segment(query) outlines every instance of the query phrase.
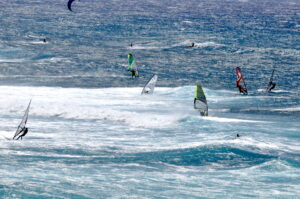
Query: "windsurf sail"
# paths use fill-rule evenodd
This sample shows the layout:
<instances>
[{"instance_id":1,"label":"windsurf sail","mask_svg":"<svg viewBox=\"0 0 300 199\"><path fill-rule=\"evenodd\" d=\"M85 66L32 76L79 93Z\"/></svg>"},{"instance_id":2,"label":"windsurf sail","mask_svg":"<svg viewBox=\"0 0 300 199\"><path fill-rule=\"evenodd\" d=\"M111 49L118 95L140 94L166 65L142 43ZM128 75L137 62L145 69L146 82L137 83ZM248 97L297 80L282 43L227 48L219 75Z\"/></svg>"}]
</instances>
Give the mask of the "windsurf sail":
<instances>
[{"instance_id":1,"label":"windsurf sail","mask_svg":"<svg viewBox=\"0 0 300 199\"><path fill-rule=\"evenodd\" d=\"M271 92L271 90L275 88L276 84L277 83L273 82L273 78L275 69L273 69L271 76L269 81L268 86L266 90L267 92Z\"/></svg>"},{"instance_id":2,"label":"windsurf sail","mask_svg":"<svg viewBox=\"0 0 300 199\"><path fill-rule=\"evenodd\" d=\"M67 5L69 10L72 11L72 7L71 9L72 3L76 0L69 0Z\"/></svg>"},{"instance_id":3,"label":"windsurf sail","mask_svg":"<svg viewBox=\"0 0 300 199\"><path fill-rule=\"evenodd\" d=\"M137 66L135 62L135 60L132 54L129 53L128 56L128 65L129 63L128 70L133 74L131 75L137 77L138 75L138 71Z\"/></svg>"},{"instance_id":4,"label":"windsurf sail","mask_svg":"<svg viewBox=\"0 0 300 199\"><path fill-rule=\"evenodd\" d=\"M153 94L154 90L157 80L158 76L155 74L154 74L144 87L141 94Z\"/></svg>"},{"instance_id":5,"label":"windsurf sail","mask_svg":"<svg viewBox=\"0 0 300 199\"><path fill-rule=\"evenodd\" d=\"M13 138L14 139L18 137L24 130L28 119L29 109L30 109L31 99L26 110L25 109L25 113L20 124L19 125L15 134Z\"/></svg>"},{"instance_id":6,"label":"windsurf sail","mask_svg":"<svg viewBox=\"0 0 300 199\"><path fill-rule=\"evenodd\" d=\"M248 94L246 84L243 77L241 73L241 71L239 67L236 67L236 78L237 78L236 82L237 86L239 89L240 93L242 93L246 95ZM242 83L244 85L241 85L241 81Z\"/></svg>"},{"instance_id":7,"label":"windsurf sail","mask_svg":"<svg viewBox=\"0 0 300 199\"><path fill-rule=\"evenodd\" d=\"M208 116L208 107L206 97L203 90L201 85L196 85L196 90L194 100L194 109L198 110L202 116Z\"/></svg>"}]
</instances>

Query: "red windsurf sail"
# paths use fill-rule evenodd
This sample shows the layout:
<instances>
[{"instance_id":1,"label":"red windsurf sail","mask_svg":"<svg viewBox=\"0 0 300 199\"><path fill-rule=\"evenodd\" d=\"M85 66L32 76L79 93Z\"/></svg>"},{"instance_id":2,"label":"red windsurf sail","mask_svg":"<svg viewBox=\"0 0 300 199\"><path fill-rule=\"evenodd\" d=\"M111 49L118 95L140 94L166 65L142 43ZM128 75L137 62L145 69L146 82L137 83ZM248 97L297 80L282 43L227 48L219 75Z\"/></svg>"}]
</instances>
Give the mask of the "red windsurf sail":
<instances>
[{"instance_id":1,"label":"red windsurf sail","mask_svg":"<svg viewBox=\"0 0 300 199\"><path fill-rule=\"evenodd\" d=\"M245 82L241 73L241 70L238 66L236 69L236 73L237 81L236 79L237 86L239 89L240 93L242 93L246 95L248 94Z\"/></svg>"}]
</instances>

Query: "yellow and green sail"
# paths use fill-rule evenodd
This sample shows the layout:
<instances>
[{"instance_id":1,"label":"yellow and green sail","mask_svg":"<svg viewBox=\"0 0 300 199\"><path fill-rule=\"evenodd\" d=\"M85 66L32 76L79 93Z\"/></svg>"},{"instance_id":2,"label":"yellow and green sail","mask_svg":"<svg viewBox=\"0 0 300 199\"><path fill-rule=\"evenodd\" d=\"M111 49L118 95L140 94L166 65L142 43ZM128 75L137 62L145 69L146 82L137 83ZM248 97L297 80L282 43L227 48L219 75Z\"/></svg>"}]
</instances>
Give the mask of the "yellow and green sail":
<instances>
[{"instance_id":1,"label":"yellow and green sail","mask_svg":"<svg viewBox=\"0 0 300 199\"><path fill-rule=\"evenodd\" d=\"M202 116L207 116L208 114L208 107L206 97L203 90L201 85L196 85L196 90L194 100L194 108L199 111Z\"/></svg>"},{"instance_id":2,"label":"yellow and green sail","mask_svg":"<svg viewBox=\"0 0 300 199\"><path fill-rule=\"evenodd\" d=\"M128 61L129 67L128 65L128 70L131 71L135 70L134 67L135 60L132 54L129 53L128 56Z\"/></svg>"},{"instance_id":3,"label":"yellow and green sail","mask_svg":"<svg viewBox=\"0 0 300 199\"><path fill-rule=\"evenodd\" d=\"M128 56L128 65L129 63L128 70L131 72L132 76L133 77L137 77L139 76L137 66L135 62L135 60L132 54L129 53Z\"/></svg>"}]
</instances>

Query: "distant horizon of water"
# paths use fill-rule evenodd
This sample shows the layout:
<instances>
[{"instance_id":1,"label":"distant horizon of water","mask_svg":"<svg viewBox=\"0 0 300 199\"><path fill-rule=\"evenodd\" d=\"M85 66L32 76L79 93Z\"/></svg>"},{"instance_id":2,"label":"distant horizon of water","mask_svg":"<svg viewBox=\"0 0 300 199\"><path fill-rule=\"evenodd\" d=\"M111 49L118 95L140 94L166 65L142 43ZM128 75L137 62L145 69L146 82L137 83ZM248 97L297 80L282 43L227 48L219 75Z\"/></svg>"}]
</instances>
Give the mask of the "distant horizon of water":
<instances>
[{"instance_id":1,"label":"distant horizon of water","mask_svg":"<svg viewBox=\"0 0 300 199\"><path fill-rule=\"evenodd\" d=\"M299 93L300 59L300 2L296 0L244 0L164 1L124 0L100 1L96 0L74 1L71 12L67 9L65 0L52 1L48 0L19 1L1 0L0 5L0 95L0 198L299 198L300 192L300 97ZM209 112L209 117L201 117L193 107L195 84L201 84L207 97ZM30 99L32 100L27 126L29 131L22 141L11 141ZM244 96L239 94L236 86L235 67L240 67L250 95ZM139 68L140 78L133 79L127 71L127 53L133 53ZM142 88L154 73L159 76L153 95L141 95ZM272 93L265 92L273 67L276 86ZM194 48L187 48L192 43L196 43Z\"/></svg>"}]
</instances>

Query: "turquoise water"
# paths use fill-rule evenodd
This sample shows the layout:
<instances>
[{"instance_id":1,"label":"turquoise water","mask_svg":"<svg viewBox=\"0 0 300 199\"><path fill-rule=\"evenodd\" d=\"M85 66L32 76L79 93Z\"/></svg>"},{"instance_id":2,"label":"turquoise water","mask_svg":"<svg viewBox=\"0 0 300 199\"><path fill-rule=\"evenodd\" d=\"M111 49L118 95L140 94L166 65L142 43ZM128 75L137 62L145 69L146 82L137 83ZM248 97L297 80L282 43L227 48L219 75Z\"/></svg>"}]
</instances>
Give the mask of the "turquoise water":
<instances>
[{"instance_id":1,"label":"turquoise water","mask_svg":"<svg viewBox=\"0 0 300 199\"><path fill-rule=\"evenodd\" d=\"M300 3L296 1L189 1L109 1L83 0L73 2L73 13L67 10L65 1L14 1L2 0L0 8L1 25L0 40L0 147L0 198L299 198L300 191L300 122L299 69L300 42ZM206 94L209 108L209 117L201 117L193 108L193 100L196 83L201 83ZM28 103L33 98L28 122L29 134L21 141L11 141ZM249 96L240 96L235 85L235 69L240 66L249 90ZM152 96L141 96L142 87L154 73L158 74L157 86ZM127 70L127 53L133 54L139 67L140 77L133 80ZM273 67L277 68L273 80L278 84L272 93L264 93ZM187 48L192 42L196 43L194 48ZM237 133L242 137L234 138Z\"/></svg>"}]
</instances>

